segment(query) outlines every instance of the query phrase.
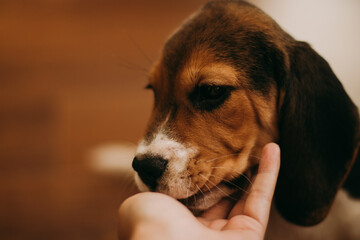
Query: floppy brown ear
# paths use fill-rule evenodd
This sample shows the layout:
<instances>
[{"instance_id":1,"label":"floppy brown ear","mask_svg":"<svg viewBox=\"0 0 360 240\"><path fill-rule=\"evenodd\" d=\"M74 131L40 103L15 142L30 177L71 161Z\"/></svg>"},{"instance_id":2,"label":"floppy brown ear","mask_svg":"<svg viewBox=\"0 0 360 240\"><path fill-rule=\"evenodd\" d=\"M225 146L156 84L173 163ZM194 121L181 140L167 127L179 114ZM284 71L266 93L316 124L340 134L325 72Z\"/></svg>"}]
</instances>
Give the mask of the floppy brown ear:
<instances>
[{"instance_id":1,"label":"floppy brown ear","mask_svg":"<svg viewBox=\"0 0 360 240\"><path fill-rule=\"evenodd\" d=\"M280 111L279 130L280 135L279 142L282 152L282 162L275 195L275 200L277 208L284 218L291 222L301 225L315 225L325 218L331 206L337 191L341 186L352 164L352 158L357 140L356 136L358 121L358 111L344 90L341 84L326 61L313 50L307 43L298 42L289 49L290 68L282 87L285 94Z\"/></svg>"}]
</instances>

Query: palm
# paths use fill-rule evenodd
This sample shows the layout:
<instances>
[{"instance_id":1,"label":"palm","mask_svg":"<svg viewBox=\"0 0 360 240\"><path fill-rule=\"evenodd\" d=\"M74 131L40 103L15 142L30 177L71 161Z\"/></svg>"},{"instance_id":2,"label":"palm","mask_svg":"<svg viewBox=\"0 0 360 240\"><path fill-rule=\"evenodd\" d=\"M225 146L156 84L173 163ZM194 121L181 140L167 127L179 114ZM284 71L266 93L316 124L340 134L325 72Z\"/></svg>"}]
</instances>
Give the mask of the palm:
<instances>
[{"instance_id":1,"label":"palm","mask_svg":"<svg viewBox=\"0 0 360 240\"><path fill-rule=\"evenodd\" d=\"M226 239L239 239L239 235L243 236L244 239L263 239L266 224L252 217L245 215L244 210L246 200L241 200L234 206L231 202L227 200L223 200L222 202L209 210L205 212L199 217L197 219L205 226L209 229L214 230L220 233L225 235ZM243 197L246 198L247 196Z\"/></svg>"}]
</instances>

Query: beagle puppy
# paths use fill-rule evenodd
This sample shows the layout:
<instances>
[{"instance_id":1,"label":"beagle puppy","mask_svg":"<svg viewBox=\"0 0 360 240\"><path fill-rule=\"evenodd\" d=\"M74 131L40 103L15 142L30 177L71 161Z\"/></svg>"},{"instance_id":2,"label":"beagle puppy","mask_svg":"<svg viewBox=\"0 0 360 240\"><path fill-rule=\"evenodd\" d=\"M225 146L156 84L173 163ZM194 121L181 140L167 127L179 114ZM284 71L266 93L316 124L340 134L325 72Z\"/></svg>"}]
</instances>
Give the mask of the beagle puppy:
<instances>
[{"instance_id":1,"label":"beagle puppy","mask_svg":"<svg viewBox=\"0 0 360 240\"><path fill-rule=\"evenodd\" d=\"M327 217L338 191L344 188L353 201L360 198L360 160L357 151L359 147L359 115L357 109L326 61L313 50L307 43L298 41L282 30L278 24L262 11L247 2L238 0L215 0L209 2L185 22L166 42L160 59L151 72L147 88L154 91L154 107L146 133L139 145L133 163L138 187L143 191L157 191L178 199L192 210L205 210L216 204L223 198L240 191L245 191L256 171L261 151L265 144L276 141L280 146L282 162L274 199L276 211L284 222L300 226L312 226L321 222Z\"/></svg>"}]
</instances>

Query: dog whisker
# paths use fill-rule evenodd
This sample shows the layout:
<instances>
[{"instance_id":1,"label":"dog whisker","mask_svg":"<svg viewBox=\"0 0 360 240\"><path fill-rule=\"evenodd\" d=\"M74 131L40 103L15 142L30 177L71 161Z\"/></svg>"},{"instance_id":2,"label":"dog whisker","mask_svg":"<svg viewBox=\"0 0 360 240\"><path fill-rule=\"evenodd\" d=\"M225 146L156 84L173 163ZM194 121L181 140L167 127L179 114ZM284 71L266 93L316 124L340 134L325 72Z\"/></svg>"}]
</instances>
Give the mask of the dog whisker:
<instances>
[{"instance_id":1,"label":"dog whisker","mask_svg":"<svg viewBox=\"0 0 360 240\"><path fill-rule=\"evenodd\" d=\"M135 40L126 29L122 29L124 30L122 32L127 36L130 41L134 46L137 50L144 58L149 64L153 64L154 61L148 56L140 45Z\"/></svg>"},{"instance_id":2,"label":"dog whisker","mask_svg":"<svg viewBox=\"0 0 360 240\"><path fill-rule=\"evenodd\" d=\"M204 184L206 188L207 188L210 193L212 192L208 185L205 183Z\"/></svg>"},{"instance_id":3,"label":"dog whisker","mask_svg":"<svg viewBox=\"0 0 360 240\"><path fill-rule=\"evenodd\" d=\"M227 182L228 183L233 186L239 190L240 190L246 193L250 193L248 191L232 182L221 177L217 176L213 174L211 176L221 179L221 181Z\"/></svg>"},{"instance_id":4,"label":"dog whisker","mask_svg":"<svg viewBox=\"0 0 360 240\"><path fill-rule=\"evenodd\" d=\"M131 140L123 140L121 141L123 144L127 144L131 146L136 147L138 146L138 143L130 141Z\"/></svg>"},{"instance_id":5,"label":"dog whisker","mask_svg":"<svg viewBox=\"0 0 360 240\"><path fill-rule=\"evenodd\" d=\"M124 188L120 188L121 195L125 195L132 189L136 189L136 184L134 180L134 176L131 174L127 175L125 175L123 181L122 179L123 183Z\"/></svg>"},{"instance_id":6,"label":"dog whisker","mask_svg":"<svg viewBox=\"0 0 360 240\"><path fill-rule=\"evenodd\" d=\"M230 172L233 172L239 175L240 176L231 176L235 178L236 177L242 176L243 177L248 181L251 186L252 184L251 178L250 180L249 177L242 173L233 169L234 168L227 167L223 167L223 166L221 167L210 167L213 169L227 169L232 171Z\"/></svg>"},{"instance_id":7,"label":"dog whisker","mask_svg":"<svg viewBox=\"0 0 360 240\"><path fill-rule=\"evenodd\" d=\"M204 195L203 191L201 190L197 184L195 184L195 185L200 192L200 193Z\"/></svg>"},{"instance_id":8,"label":"dog whisker","mask_svg":"<svg viewBox=\"0 0 360 240\"><path fill-rule=\"evenodd\" d=\"M189 180L189 186L187 188L187 196L186 194L187 198L189 196L189 192L188 194L190 187L191 189L192 181L190 177ZM186 203L188 204L188 199L186 199Z\"/></svg>"},{"instance_id":9,"label":"dog whisker","mask_svg":"<svg viewBox=\"0 0 360 240\"><path fill-rule=\"evenodd\" d=\"M145 76L148 77L148 69L147 69L143 67L132 63L126 62L121 62L123 63L119 63L119 66L130 70L139 71L143 73L144 73Z\"/></svg>"},{"instance_id":10,"label":"dog whisker","mask_svg":"<svg viewBox=\"0 0 360 240\"><path fill-rule=\"evenodd\" d=\"M213 161L227 157L232 156L238 155L238 153L231 153L233 154L228 154L224 155L209 159L205 159L202 161L209 162Z\"/></svg>"},{"instance_id":11,"label":"dog whisker","mask_svg":"<svg viewBox=\"0 0 360 240\"><path fill-rule=\"evenodd\" d=\"M195 205L197 201L196 194L193 195L194 199L194 200Z\"/></svg>"},{"instance_id":12,"label":"dog whisker","mask_svg":"<svg viewBox=\"0 0 360 240\"><path fill-rule=\"evenodd\" d=\"M201 190L197 184L195 184L197 188L202 195L205 195L202 190ZM204 201L206 205L206 200L204 197Z\"/></svg>"},{"instance_id":13,"label":"dog whisker","mask_svg":"<svg viewBox=\"0 0 360 240\"><path fill-rule=\"evenodd\" d=\"M230 196L231 195L225 192L214 183L204 176L205 175L199 174L199 176L200 176L213 185L221 192L227 197L228 197L233 200L236 201L238 200L234 198Z\"/></svg>"}]
</instances>

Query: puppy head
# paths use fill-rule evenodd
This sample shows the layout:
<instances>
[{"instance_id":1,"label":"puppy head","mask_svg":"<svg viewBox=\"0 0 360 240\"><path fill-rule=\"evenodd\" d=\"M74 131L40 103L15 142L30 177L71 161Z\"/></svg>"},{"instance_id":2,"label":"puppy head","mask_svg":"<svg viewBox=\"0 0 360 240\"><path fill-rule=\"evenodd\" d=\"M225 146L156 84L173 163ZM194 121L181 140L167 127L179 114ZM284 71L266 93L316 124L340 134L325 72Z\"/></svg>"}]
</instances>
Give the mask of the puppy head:
<instances>
[{"instance_id":1,"label":"puppy head","mask_svg":"<svg viewBox=\"0 0 360 240\"><path fill-rule=\"evenodd\" d=\"M316 141L332 134L323 131L330 130L336 122L344 123L349 119L355 119L347 113L352 112L351 103L329 67L324 65L319 56L290 37L268 16L253 6L241 1L211 1L196 14L189 19L166 43L160 60L152 71L148 87L153 90L155 102L153 112L144 138L140 144L133 162L133 168L137 171L136 180L140 189L162 192L182 201L190 208L199 210L206 209L217 203L220 199L246 187L258 162L262 147L268 142L279 141L283 152L282 159L288 163L281 169L276 201L284 205L278 208L288 220L301 224L314 224L325 217L337 189L340 185L349 164L353 138L350 133L351 129L346 131L349 147L325 152L322 144L311 145L313 134L317 134ZM318 102L312 103L311 82L315 83L322 80L302 76L311 70L317 76L324 75L331 76L328 91L338 87L341 92L334 109L316 112ZM345 151L344 161L330 160L330 168L342 166L343 170L339 173L332 171L325 176L320 177L322 185L328 178L335 177L329 188L321 193L327 198L321 203L321 196L315 196L318 201L313 208L311 194L316 194L317 182L303 173L310 161L316 161L311 167L322 168L323 162L335 152L337 156ZM330 125L323 128L320 121L325 121L324 117L336 114L336 107L351 106L344 109L345 117L329 121ZM298 119L297 114L303 116L307 110L307 104L315 104L310 109L312 115L310 120ZM309 103L303 103L300 97L308 96L301 91L304 83L310 90ZM309 191L300 185L302 181L316 184ZM321 66L313 71L313 67L310 63L315 56ZM319 129L314 129L311 125L313 119ZM306 64L297 72L298 64ZM339 131L335 131L339 138L343 136ZM352 126L356 125L355 120L349 122ZM321 160L313 159L322 154ZM294 104L291 94L297 99ZM301 110L297 105L301 101ZM308 134L301 134L309 130ZM295 212L300 208L302 212ZM295 127L296 131L290 130Z\"/></svg>"},{"instance_id":2,"label":"puppy head","mask_svg":"<svg viewBox=\"0 0 360 240\"><path fill-rule=\"evenodd\" d=\"M178 199L185 199L189 207L197 209L209 208L223 197L233 192L233 181L244 175L250 174L251 170L258 162L261 149L266 143L276 140L278 135L277 124L277 87L274 78L278 73L273 70L272 55L272 45L263 32L259 32L243 23L227 4L207 4L195 17L187 21L179 31L172 36L166 44L161 58L151 75L148 87L154 91L155 104L146 135L140 145L133 165L138 172L140 187L165 193ZM156 170L150 170L148 165L161 166ZM248 9L259 14L261 13L252 8ZM159 173L154 178L154 171ZM244 18L248 17L244 10Z\"/></svg>"}]
</instances>

